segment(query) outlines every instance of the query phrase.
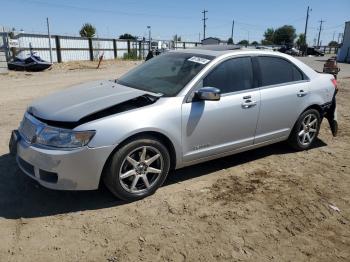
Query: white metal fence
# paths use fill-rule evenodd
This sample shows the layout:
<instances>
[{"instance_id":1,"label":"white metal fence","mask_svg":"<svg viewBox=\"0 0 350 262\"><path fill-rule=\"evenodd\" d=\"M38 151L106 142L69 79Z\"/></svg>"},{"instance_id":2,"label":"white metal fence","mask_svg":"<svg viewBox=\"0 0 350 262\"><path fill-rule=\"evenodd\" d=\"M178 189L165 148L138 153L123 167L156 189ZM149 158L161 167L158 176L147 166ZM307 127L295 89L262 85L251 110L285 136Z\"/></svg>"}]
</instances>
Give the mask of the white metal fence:
<instances>
[{"instance_id":1,"label":"white metal fence","mask_svg":"<svg viewBox=\"0 0 350 262\"><path fill-rule=\"evenodd\" d=\"M143 59L146 57L149 49L149 41L124 40L118 39L94 38L90 39L81 37L52 35L51 38L52 58L53 62L60 62L84 60L96 60L99 56L103 54L105 59L111 59L122 58L128 54L135 54L138 58ZM39 55L43 60L50 61L49 39L47 35L21 33L13 37L18 40L19 47L15 49L16 55L24 58L28 56L31 50ZM190 48L199 45L199 43L191 42L184 42L162 41L167 43L168 47L175 49ZM0 32L0 37L6 43L9 36L7 32Z\"/></svg>"},{"instance_id":2,"label":"white metal fence","mask_svg":"<svg viewBox=\"0 0 350 262\"><path fill-rule=\"evenodd\" d=\"M1 37L1 34L0 36L0 73L3 73L7 71L6 51L5 46L6 45L5 38ZM3 27L0 26L0 34L4 31L5 31Z\"/></svg>"}]
</instances>

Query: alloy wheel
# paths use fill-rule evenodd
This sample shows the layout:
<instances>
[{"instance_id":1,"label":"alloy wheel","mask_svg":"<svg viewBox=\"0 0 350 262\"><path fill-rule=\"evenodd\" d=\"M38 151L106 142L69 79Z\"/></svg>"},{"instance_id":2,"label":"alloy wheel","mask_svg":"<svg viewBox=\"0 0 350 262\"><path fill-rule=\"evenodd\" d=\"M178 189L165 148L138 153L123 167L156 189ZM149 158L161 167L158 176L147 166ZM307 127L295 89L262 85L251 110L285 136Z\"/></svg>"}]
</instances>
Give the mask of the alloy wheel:
<instances>
[{"instance_id":1,"label":"alloy wheel","mask_svg":"<svg viewBox=\"0 0 350 262\"><path fill-rule=\"evenodd\" d=\"M316 136L317 131L318 127L318 120L316 115L314 114L309 114L305 116L301 124L298 134L298 139L301 144L305 146L306 146L312 143L312 142Z\"/></svg>"},{"instance_id":2,"label":"alloy wheel","mask_svg":"<svg viewBox=\"0 0 350 262\"><path fill-rule=\"evenodd\" d=\"M119 177L120 183L125 190L131 193L140 193L144 191L148 190L154 186L160 177L163 170L164 165L164 161L162 156L159 150L152 146L144 146L137 148L128 154L123 161L119 173Z\"/></svg>"}]
</instances>

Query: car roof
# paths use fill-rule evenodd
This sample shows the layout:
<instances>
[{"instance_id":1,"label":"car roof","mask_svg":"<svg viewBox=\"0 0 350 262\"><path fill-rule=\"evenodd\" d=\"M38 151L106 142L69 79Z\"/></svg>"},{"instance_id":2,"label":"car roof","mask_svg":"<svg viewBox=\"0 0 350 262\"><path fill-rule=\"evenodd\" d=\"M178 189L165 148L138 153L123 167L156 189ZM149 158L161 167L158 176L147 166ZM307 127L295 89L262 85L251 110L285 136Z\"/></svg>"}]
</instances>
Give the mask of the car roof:
<instances>
[{"instance_id":1,"label":"car roof","mask_svg":"<svg viewBox=\"0 0 350 262\"><path fill-rule=\"evenodd\" d=\"M269 55L273 54L281 56L283 56L283 54L282 53L271 50L262 49L248 48L232 45L207 45L199 47L196 48L180 49L173 51L169 51L172 52L185 53L189 53L201 55L206 55L210 56L217 57L228 54L238 54L236 55L245 54L264 54Z\"/></svg>"},{"instance_id":2,"label":"car roof","mask_svg":"<svg viewBox=\"0 0 350 262\"><path fill-rule=\"evenodd\" d=\"M287 54L282 53L277 51L261 49L249 48L242 47L240 48L230 48L232 49L227 48L223 48L219 50L215 48L204 46L205 47L198 48L180 49L169 52L187 53L194 54L211 56L215 58L215 60L223 56L232 55L258 55L277 56L288 60L296 65L310 78L318 77L316 71L301 61Z\"/></svg>"}]
</instances>

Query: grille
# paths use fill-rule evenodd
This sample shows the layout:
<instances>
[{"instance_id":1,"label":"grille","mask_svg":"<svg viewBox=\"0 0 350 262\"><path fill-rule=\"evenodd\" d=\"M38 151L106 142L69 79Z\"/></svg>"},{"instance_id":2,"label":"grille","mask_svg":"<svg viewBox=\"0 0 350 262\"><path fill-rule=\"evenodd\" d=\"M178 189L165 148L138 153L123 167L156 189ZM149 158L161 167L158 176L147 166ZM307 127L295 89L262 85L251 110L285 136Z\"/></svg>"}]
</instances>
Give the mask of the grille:
<instances>
[{"instance_id":1,"label":"grille","mask_svg":"<svg viewBox=\"0 0 350 262\"><path fill-rule=\"evenodd\" d=\"M58 177L57 173L47 171L43 170L40 169L39 171L40 179L47 182L52 183L57 183L58 179Z\"/></svg>"},{"instance_id":2,"label":"grille","mask_svg":"<svg viewBox=\"0 0 350 262\"><path fill-rule=\"evenodd\" d=\"M22 159L23 158L18 157L18 161L19 165L30 175L35 177L34 166Z\"/></svg>"}]
</instances>

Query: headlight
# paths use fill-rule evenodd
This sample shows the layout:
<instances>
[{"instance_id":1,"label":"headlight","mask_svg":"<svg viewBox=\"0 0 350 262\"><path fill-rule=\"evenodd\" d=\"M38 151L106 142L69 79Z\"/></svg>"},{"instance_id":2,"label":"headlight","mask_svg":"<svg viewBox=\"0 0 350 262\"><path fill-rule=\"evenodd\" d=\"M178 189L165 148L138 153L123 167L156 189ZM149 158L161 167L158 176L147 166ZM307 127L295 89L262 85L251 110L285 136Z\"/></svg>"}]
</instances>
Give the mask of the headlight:
<instances>
[{"instance_id":1,"label":"headlight","mask_svg":"<svg viewBox=\"0 0 350 262\"><path fill-rule=\"evenodd\" d=\"M51 127L45 127L38 135L36 139L36 143L39 144L53 147L62 148L75 148L82 147L88 144L92 138L95 134L95 131L74 131L66 129L55 128Z\"/></svg>"}]
</instances>

